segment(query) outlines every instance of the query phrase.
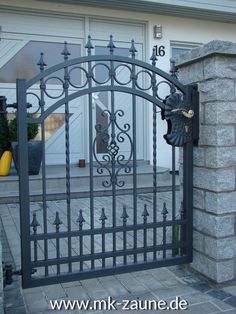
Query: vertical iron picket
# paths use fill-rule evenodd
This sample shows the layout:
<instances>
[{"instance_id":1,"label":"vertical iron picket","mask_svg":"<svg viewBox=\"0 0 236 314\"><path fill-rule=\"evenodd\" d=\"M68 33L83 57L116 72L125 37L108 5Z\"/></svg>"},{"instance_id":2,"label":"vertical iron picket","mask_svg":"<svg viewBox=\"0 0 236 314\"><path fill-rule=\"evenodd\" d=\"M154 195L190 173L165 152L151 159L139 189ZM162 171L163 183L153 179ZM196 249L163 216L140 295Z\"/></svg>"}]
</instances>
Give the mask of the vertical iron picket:
<instances>
[{"instance_id":1,"label":"vertical iron picket","mask_svg":"<svg viewBox=\"0 0 236 314\"><path fill-rule=\"evenodd\" d=\"M79 224L79 232L80 230L79 239L79 252L80 256L83 256L83 236L82 234L83 224L85 221L84 217L83 216L83 212L81 209L79 212L79 216L77 220L76 220ZM80 261L80 271L83 271L83 261Z\"/></svg>"},{"instance_id":2,"label":"vertical iron picket","mask_svg":"<svg viewBox=\"0 0 236 314\"><path fill-rule=\"evenodd\" d=\"M136 111L137 113L136 106L136 96L132 94L132 114L133 144L133 223L135 227L137 224L137 151L136 130ZM132 89L136 89L136 82L137 78L135 72L135 66L136 65L132 64L131 79L132 77ZM135 59L135 54L137 51L135 47L134 40L132 40L131 45L131 47L129 51L131 54L132 59ZM138 249L137 248L137 231L138 230L134 229L134 250ZM134 257L134 263L137 263L137 255L135 252Z\"/></svg>"},{"instance_id":3,"label":"vertical iron picket","mask_svg":"<svg viewBox=\"0 0 236 314\"><path fill-rule=\"evenodd\" d=\"M145 226L147 222L147 218L149 215L148 211L147 210L147 206L148 205L144 204L144 209L142 214L143 218L144 229L143 232L143 245L144 249L146 249L147 246L147 230ZM146 250L144 252L144 260L146 263L147 259L147 255Z\"/></svg>"},{"instance_id":4,"label":"vertical iron picket","mask_svg":"<svg viewBox=\"0 0 236 314\"><path fill-rule=\"evenodd\" d=\"M71 239L70 235L71 229L71 203L70 198L71 194L70 187L70 132L69 119L70 115L69 108L68 95L69 83L70 77L68 72L68 68L66 65L67 60L70 53L67 48L67 42L64 42L64 48L61 54L64 56L65 65L64 70L64 82L63 86L65 98L65 131L66 161L66 191L67 213L67 218L68 240L68 256L70 260L71 254ZM68 266L69 272L72 272L72 265L69 261Z\"/></svg>"},{"instance_id":5,"label":"vertical iron picket","mask_svg":"<svg viewBox=\"0 0 236 314\"><path fill-rule=\"evenodd\" d=\"M111 154L111 161L112 173L111 177L112 189L112 225L115 230L116 224L116 172L115 168L116 162L115 158L116 154ZM111 123L111 137L109 145L114 147L117 145L116 142L115 118L115 95L113 90L111 90L111 113L110 117ZM109 74L111 82L111 86L114 87L114 78L115 74L114 67L114 63L111 59L110 64L110 72ZM108 49L109 47L110 55L112 56L114 52L114 48L116 48L113 42L113 37L114 36L110 35L110 40L107 46ZM115 254L116 250L116 233L117 232L113 231L113 251ZM117 266L116 265L116 258L114 253L113 260L113 267Z\"/></svg>"},{"instance_id":6,"label":"vertical iron picket","mask_svg":"<svg viewBox=\"0 0 236 314\"><path fill-rule=\"evenodd\" d=\"M157 109L155 104L153 104L153 109L152 107L153 113L153 126L152 124L153 130L153 139L152 137L153 145L153 222L156 223L157 219L157 152L156 154L157 148L157 115L156 111ZM152 89L153 97L156 97L157 93L156 79L156 75L153 71L152 76ZM155 48L153 48L153 52L151 57L150 59L152 62L152 64L155 68L157 59L156 55L156 51ZM156 247L157 239L157 232L156 227L154 227L153 232L153 246ZM153 255L153 259L156 260L156 250L154 250Z\"/></svg>"},{"instance_id":7,"label":"vertical iron picket","mask_svg":"<svg viewBox=\"0 0 236 314\"><path fill-rule=\"evenodd\" d=\"M89 117L89 158L90 180L90 225L92 231L94 228L94 192L93 171L93 119L92 96L92 92L89 92L88 95ZM90 60L88 63L88 73L87 77L88 81L88 88L91 89L92 87L92 80L93 76L92 69L92 64ZM91 38L92 37L88 36L88 41L85 47L87 51L88 56L91 56L92 49L94 49L94 48L91 42ZM91 254L94 254L94 236L95 235L91 234ZM92 258L91 263L91 269L94 269L94 261Z\"/></svg>"},{"instance_id":8,"label":"vertical iron picket","mask_svg":"<svg viewBox=\"0 0 236 314\"><path fill-rule=\"evenodd\" d=\"M30 226L31 226L33 230L33 234L36 235L37 233L37 227L41 226L40 225L37 219L35 211L33 214L33 218L31 223ZM37 239L34 239L34 261L37 261L38 260L37 253Z\"/></svg>"},{"instance_id":9,"label":"vertical iron picket","mask_svg":"<svg viewBox=\"0 0 236 314\"><path fill-rule=\"evenodd\" d=\"M123 220L123 247L124 255L123 259L124 261L124 265L128 264L127 263L127 254L126 256L125 252L127 248L127 232L125 227L126 227L127 220L129 217L126 210L126 206L124 204L123 206L123 210L122 214L120 218Z\"/></svg>"},{"instance_id":10,"label":"vertical iron picket","mask_svg":"<svg viewBox=\"0 0 236 314\"><path fill-rule=\"evenodd\" d=\"M164 201L163 205L163 209L161 215L162 213L163 219L163 259L167 258L166 257L166 231L167 233L166 224L167 216L168 212L166 207L166 203Z\"/></svg>"},{"instance_id":11,"label":"vertical iron picket","mask_svg":"<svg viewBox=\"0 0 236 314\"><path fill-rule=\"evenodd\" d=\"M100 216L99 220L101 221L102 229L102 254L106 253L105 252L105 235L104 231L105 225L105 221L107 220L107 216L105 214L105 208L102 208L101 216ZM102 267L105 268L105 259L103 256L102 261Z\"/></svg>"},{"instance_id":12,"label":"vertical iron picket","mask_svg":"<svg viewBox=\"0 0 236 314\"><path fill-rule=\"evenodd\" d=\"M176 217L176 169L175 165L176 157L176 151L174 146L172 146L172 220L175 221ZM172 228L172 241L174 245L176 241L175 235L176 225L173 225ZM175 251L175 249L172 250L172 254L174 257Z\"/></svg>"},{"instance_id":13,"label":"vertical iron picket","mask_svg":"<svg viewBox=\"0 0 236 314\"><path fill-rule=\"evenodd\" d=\"M57 263L57 273L59 276L60 272L60 265L59 261L60 257L60 240L59 236L56 237L56 258L58 262ZM56 214L55 219L53 223L54 226L55 224L56 234L58 235L59 232L60 226L62 223L59 216L59 212L57 210Z\"/></svg>"},{"instance_id":14,"label":"vertical iron picket","mask_svg":"<svg viewBox=\"0 0 236 314\"><path fill-rule=\"evenodd\" d=\"M43 210L43 226L44 234L47 234L48 230L47 225L47 212L46 185L46 165L45 146L46 142L45 137L45 120L43 120L41 124L41 139L43 144L42 153L42 188ZM45 110L45 92L46 88L43 76L40 80L40 104L41 114L43 114ZM44 61L44 55L42 52L39 60L37 64L40 68L40 72L43 73L44 71L45 66L47 66ZM46 238L44 241L44 257L46 261L48 258L48 242ZM49 266L45 265L45 276L48 276L48 267Z\"/></svg>"},{"instance_id":15,"label":"vertical iron picket","mask_svg":"<svg viewBox=\"0 0 236 314\"><path fill-rule=\"evenodd\" d=\"M175 146L172 146L172 220L175 221L176 217L176 164L175 166L176 160L176 150ZM170 60L170 72L172 77L176 79L177 79L177 68L175 64L175 61L172 57ZM174 246L176 242L176 231L177 225L173 225L172 230L172 242ZM175 85L173 84L171 84L171 88L170 90L171 94L174 94L176 91ZM175 256L175 249L173 249L172 252L172 256Z\"/></svg>"}]
</instances>

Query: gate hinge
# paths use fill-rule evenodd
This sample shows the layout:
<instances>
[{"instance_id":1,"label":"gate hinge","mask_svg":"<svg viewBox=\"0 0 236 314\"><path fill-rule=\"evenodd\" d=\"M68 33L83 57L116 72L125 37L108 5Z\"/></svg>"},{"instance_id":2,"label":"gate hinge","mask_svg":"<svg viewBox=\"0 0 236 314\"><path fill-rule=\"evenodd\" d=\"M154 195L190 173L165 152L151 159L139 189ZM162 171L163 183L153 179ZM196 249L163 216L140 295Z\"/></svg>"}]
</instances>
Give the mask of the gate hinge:
<instances>
[{"instance_id":1,"label":"gate hinge","mask_svg":"<svg viewBox=\"0 0 236 314\"><path fill-rule=\"evenodd\" d=\"M6 285L10 285L13 281L12 275L17 275L22 276L22 269L16 270L13 271L13 267L12 264L5 264L5 266L3 262L4 281L5 286ZM36 269L32 269L31 272L31 274L33 274L38 271Z\"/></svg>"},{"instance_id":2,"label":"gate hinge","mask_svg":"<svg viewBox=\"0 0 236 314\"><path fill-rule=\"evenodd\" d=\"M7 98L4 96L0 96L0 114L7 114L7 110L8 108L12 108L17 110L18 109L18 105L17 103L7 104ZM26 103L27 109L32 107L32 104L28 103Z\"/></svg>"}]
</instances>

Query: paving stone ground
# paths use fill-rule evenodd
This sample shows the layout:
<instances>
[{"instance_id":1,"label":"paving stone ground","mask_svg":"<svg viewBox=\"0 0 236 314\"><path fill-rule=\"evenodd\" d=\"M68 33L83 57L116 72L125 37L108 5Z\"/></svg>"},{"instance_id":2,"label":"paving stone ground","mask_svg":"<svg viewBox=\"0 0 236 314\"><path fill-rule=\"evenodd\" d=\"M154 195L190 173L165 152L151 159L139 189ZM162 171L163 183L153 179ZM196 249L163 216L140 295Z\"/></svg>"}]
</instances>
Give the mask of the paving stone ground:
<instances>
[{"instance_id":1,"label":"paving stone ground","mask_svg":"<svg viewBox=\"0 0 236 314\"><path fill-rule=\"evenodd\" d=\"M14 280L12 284L4 287L4 305L6 314L13 314L69 313L76 313L76 310L72 311L68 310L52 311L49 300L61 299L59 300L89 300L106 299L110 296L119 303L123 300L158 300L163 299L169 302L177 296L188 301L188 308L186 311L176 310L172 312L177 313L188 313L197 314L220 313L236 313L236 282L226 286L217 287L202 277L188 270L186 267L175 266L167 268L161 268L98 278L40 287L22 290L20 277L16 275L12 276ZM20 269L20 248L19 209L17 204L8 204L6 205L0 205L1 218L3 223L5 232L2 232L3 251L3 258L5 263L12 263L16 269ZM121 305L117 305L117 310L80 311L80 313L123 313L131 311L122 310ZM166 201L168 206L170 197L169 193L161 193L162 199ZM50 205L59 208L63 205L63 201L50 202ZM148 310L136 311L141 313L155 313L159 312L154 310Z\"/></svg>"}]
</instances>

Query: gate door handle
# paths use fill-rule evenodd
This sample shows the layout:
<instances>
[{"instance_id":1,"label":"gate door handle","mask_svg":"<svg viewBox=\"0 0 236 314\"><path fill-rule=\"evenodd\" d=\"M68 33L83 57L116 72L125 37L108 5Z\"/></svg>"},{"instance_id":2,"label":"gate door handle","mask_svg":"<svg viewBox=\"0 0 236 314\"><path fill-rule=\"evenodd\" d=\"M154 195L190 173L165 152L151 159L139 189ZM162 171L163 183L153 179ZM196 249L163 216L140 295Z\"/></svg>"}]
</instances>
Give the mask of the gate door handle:
<instances>
[{"instance_id":1,"label":"gate door handle","mask_svg":"<svg viewBox=\"0 0 236 314\"><path fill-rule=\"evenodd\" d=\"M173 112L182 112L182 113L185 117L190 119L194 117L194 111L192 110L188 110L188 111L185 109L177 108L179 109L174 109L170 111Z\"/></svg>"}]
</instances>

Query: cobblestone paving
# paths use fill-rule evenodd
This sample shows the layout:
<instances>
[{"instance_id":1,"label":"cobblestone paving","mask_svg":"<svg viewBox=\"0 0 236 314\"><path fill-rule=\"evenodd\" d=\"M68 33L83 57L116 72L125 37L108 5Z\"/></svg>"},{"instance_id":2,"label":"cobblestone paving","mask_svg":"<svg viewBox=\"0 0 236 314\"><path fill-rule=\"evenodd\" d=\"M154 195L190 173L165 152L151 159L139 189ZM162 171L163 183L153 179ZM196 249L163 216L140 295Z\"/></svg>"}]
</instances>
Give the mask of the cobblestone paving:
<instances>
[{"instance_id":1,"label":"cobblestone paving","mask_svg":"<svg viewBox=\"0 0 236 314\"><path fill-rule=\"evenodd\" d=\"M19 276L13 275L14 280L13 284L4 288L5 300L5 313L24 314L56 313L74 313L77 311L53 311L50 309L49 300L59 299L72 300L76 299L83 300L107 299L109 295L119 302L125 299L132 300L158 300L163 299L169 302L178 295L189 303L188 310L184 311L176 310L172 312L177 313L181 312L197 314L220 313L236 313L236 284L231 286L223 287L217 289L214 285L183 268L176 266L177 267L162 268L104 277L48 286L27 289L23 291L20 287L20 280ZM17 204L10 204L6 205L0 205L1 218L6 232L6 236L2 235L4 240L3 256L4 261L12 263L16 269L20 269L20 246L19 223L19 209ZM167 207L171 209L171 194L167 192L160 195L161 200L167 202ZM55 208L63 208L64 201L55 201L48 204L49 208L53 208L52 213ZM101 311L97 310L96 313L126 313L118 305L116 311ZM149 196L145 195L139 198L139 202L144 202L148 204ZM121 203L129 204L130 200L129 196L125 196ZM95 311L87 310L79 313L95 313ZM138 312L157 313L153 310L147 311L135 311ZM84 199L82 204L86 204L88 200ZM72 200L73 207L76 203L76 200ZM37 204L33 204L38 208L40 208ZM74 211L78 211L77 206ZM103 206L103 202L99 205Z\"/></svg>"}]
</instances>

